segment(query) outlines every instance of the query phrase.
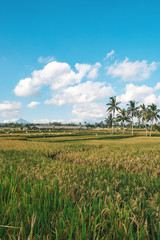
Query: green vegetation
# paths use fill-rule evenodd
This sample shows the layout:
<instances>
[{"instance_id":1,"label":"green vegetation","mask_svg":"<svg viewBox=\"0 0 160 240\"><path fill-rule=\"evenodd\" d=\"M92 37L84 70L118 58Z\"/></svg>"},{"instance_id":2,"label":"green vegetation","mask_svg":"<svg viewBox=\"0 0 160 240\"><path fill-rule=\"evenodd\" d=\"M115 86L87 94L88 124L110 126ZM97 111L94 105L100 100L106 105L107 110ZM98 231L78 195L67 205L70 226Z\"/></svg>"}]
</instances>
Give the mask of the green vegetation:
<instances>
[{"instance_id":1,"label":"green vegetation","mask_svg":"<svg viewBox=\"0 0 160 240\"><path fill-rule=\"evenodd\" d=\"M150 138L152 133L153 125L155 123L158 123L160 118L160 109L157 108L157 105L153 104L149 105L146 107L144 103L139 106L137 104L139 103L134 100L130 100L127 105L127 109L121 109L118 105L122 102L117 102L116 97L110 97L110 101L105 105L109 106L106 111L110 114L109 115L105 120L107 124L111 127L112 125L112 135L113 133L113 124L114 126L116 121L121 123L121 127L123 127L123 135L124 133L124 129L125 125L129 122L131 122L132 136L134 133L133 134L134 124L134 118L137 118L139 128L141 127L139 126L145 127L146 131L146 136L148 135L147 132L147 127L150 127ZM154 127L158 132L159 130L159 125L155 124ZM118 114L116 116L116 110Z\"/></svg>"},{"instance_id":2,"label":"green vegetation","mask_svg":"<svg viewBox=\"0 0 160 240\"><path fill-rule=\"evenodd\" d=\"M70 239L160 239L160 212L159 208L160 202L160 139L155 131L152 138L145 137L145 131L135 131L134 135L121 133L113 135L109 134L110 130L106 134L106 131L97 131L62 133L47 133L42 136L40 133L21 134L15 133L7 138L4 134L0 139L0 239ZM25 139L25 141L15 139Z\"/></svg>"}]
</instances>

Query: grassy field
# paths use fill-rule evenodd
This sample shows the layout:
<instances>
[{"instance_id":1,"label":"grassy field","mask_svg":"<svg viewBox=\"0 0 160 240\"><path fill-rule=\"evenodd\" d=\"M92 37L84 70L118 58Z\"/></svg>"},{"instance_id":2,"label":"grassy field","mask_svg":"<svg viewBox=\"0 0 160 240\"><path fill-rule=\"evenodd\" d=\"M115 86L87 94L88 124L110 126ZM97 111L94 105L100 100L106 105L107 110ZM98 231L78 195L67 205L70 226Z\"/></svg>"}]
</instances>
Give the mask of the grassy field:
<instances>
[{"instance_id":1,"label":"grassy field","mask_svg":"<svg viewBox=\"0 0 160 240\"><path fill-rule=\"evenodd\" d=\"M112 135L103 131L99 132L70 132L46 133L42 134L38 133L26 133L1 134L0 139L0 239L24 239L32 240L39 239L55 239L59 240L64 239L135 239L160 239L160 152L160 138L157 133L153 133L153 137L145 137L145 132L135 131L135 136L131 137L130 133Z\"/></svg>"}]
</instances>

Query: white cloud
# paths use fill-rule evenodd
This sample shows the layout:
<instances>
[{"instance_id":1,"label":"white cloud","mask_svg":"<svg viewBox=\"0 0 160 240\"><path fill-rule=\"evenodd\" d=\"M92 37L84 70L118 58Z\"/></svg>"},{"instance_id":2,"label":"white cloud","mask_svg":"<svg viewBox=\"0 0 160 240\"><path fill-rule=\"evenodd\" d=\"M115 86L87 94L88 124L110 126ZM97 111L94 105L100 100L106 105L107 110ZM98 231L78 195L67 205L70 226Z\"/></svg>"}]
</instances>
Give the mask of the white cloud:
<instances>
[{"instance_id":1,"label":"white cloud","mask_svg":"<svg viewBox=\"0 0 160 240\"><path fill-rule=\"evenodd\" d=\"M21 103L19 102L13 102L7 101L3 101L3 103L0 103L0 111L6 111L15 110L19 110L21 107Z\"/></svg>"},{"instance_id":2,"label":"white cloud","mask_svg":"<svg viewBox=\"0 0 160 240\"><path fill-rule=\"evenodd\" d=\"M127 58L125 58L125 60L121 62L115 61L114 64L108 67L107 68L107 74L112 76L113 78L118 77L125 81L141 81L149 78L152 72L156 70L157 68L157 64L156 62L152 62L150 65L146 60L132 62Z\"/></svg>"},{"instance_id":3,"label":"white cloud","mask_svg":"<svg viewBox=\"0 0 160 240\"><path fill-rule=\"evenodd\" d=\"M0 113L0 115L4 118L8 118L19 117L20 115L20 111L18 110L12 110L8 111L4 111Z\"/></svg>"},{"instance_id":4,"label":"white cloud","mask_svg":"<svg viewBox=\"0 0 160 240\"><path fill-rule=\"evenodd\" d=\"M160 82L158 82L154 88L155 92L156 91L160 89Z\"/></svg>"},{"instance_id":5,"label":"white cloud","mask_svg":"<svg viewBox=\"0 0 160 240\"><path fill-rule=\"evenodd\" d=\"M33 120L32 123L38 123L36 124L40 123L43 124L47 124L51 121L47 119L40 119L38 120Z\"/></svg>"},{"instance_id":6,"label":"white cloud","mask_svg":"<svg viewBox=\"0 0 160 240\"><path fill-rule=\"evenodd\" d=\"M0 103L0 113L1 111L0 115L3 117L17 117L19 116L19 112L21 108L21 103L19 102L3 101L4 102Z\"/></svg>"},{"instance_id":7,"label":"white cloud","mask_svg":"<svg viewBox=\"0 0 160 240\"><path fill-rule=\"evenodd\" d=\"M97 78L98 76L98 71L101 66L102 66L98 61L96 64L92 66L90 71L89 72L87 76L87 78L92 80Z\"/></svg>"},{"instance_id":8,"label":"white cloud","mask_svg":"<svg viewBox=\"0 0 160 240\"><path fill-rule=\"evenodd\" d=\"M156 104L160 109L160 96L157 96L157 98L155 94L152 94L148 96L144 99L145 100L141 102L143 102L147 105L149 105L153 103L154 104Z\"/></svg>"},{"instance_id":9,"label":"white cloud","mask_svg":"<svg viewBox=\"0 0 160 240\"><path fill-rule=\"evenodd\" d=\"M154 87L149 87L145 85L137 86L133 84L127 84L125 89L125 93L118 96L117 97L117 101L119 101L123 104L122 105L127 103L131 100L134 100L140 104L144 103L146 105L152 104L153 103L158 105L159 107L160 105L160 96L156 96L155 93L155 92L157 89L157 85Z\"/></svg>"},{"instance_id":10,"label":"white cloud","mask_svg":"<svg viewBox=\"0 0 160 240\"><path fill-rule=\"evenodd\" d=\"M76 116L76 118L71 120L74 122L92 121L90 122L98 121L103 121L106 116L106 105L101 103L85 103L83 104L75 104L73 107L72 114Z\"/></svg>"},{"instance_id":11,"label":"white cloud","mask_svg":"<svg viewBox=\"0 0 160 240\"><path fill-rule=\"evenodd\" d=\"M34 83L32 78L27 78L20 80L16 87L15 86L14 93L18 96L28 97L31 96L40 96L40 87L38 86L34 86Z\"/></svg>"},{"instance_id":12,"label":"white cloud","mask_svg":"<svg viewBox=\"0 0 160 240\"><path fill-rule=\"evenodd\" d=\"M34 109L41 103L34 101L33 101L26 106L29 108Z\"/></svg>"},{"instance_id":13,"label":"white cloud","mask_svg":"<svg viewBox=\"0 0 160 240\"><path fill-rule=\"evenodd\" d=\"M26 97L33 96L40 96L41 90L44 87L49 86L51 95L45 102L45 104L54 104L59 106L66 105L72 105L73 107L72 113L76 118L71 120L81 121L94 121L103 120L106 115L106 106L97 102L107 98L108 97L115 95L115 93L112 87L104 82L94 81L99 75L99 71L102 66L100 62L98 62L92 65L85 63L82 64L76 63L73 69L68 63L53 61L52 57L48 57L46 58L40 57L39 62L47 63L42 69L33 71L31 77L20 80L14 90L14 93L18 96L22 96ZM107 67L107 74L112 76L113 78L118 77L126 81L137 81L144 80L150 77L151 73L156 70L158 63L155 62L149 63L145 60L139 61L131 61L127 58L123 61L116 61L111 65ZM141 103L151 104L152 102L156 104L160 104L160 97L157 97L157 92L160 88L160 82L158 82L154 88L144 85L139 86L131 83L126 85L125 91L121 95L117 96L117 100L122 102L124 104L131 100L135 100ZM10 110L1 110L1 108L5 108L4 105L9 108L9 102L3 102L0 106L1 115L7 119L8 114L14 117L18 116L20 108L13 108L11 105ZM47 119L34 120L34 123L47 123L60 120L51 120ZM33 101L26 106L29 108L35 108L41 103ZM111 52L107 54L106 59L111 59L115 53L113 49Z\"/></svg>"},{"instance_id":14,"label":"white cloud","mask_svg":"<svg viewBox=\"0 0 160 240\"><path fill-rule=\"evenodd\" d=\"M113 49L111 52L107 53L106 57L107 59L114 55L115 53L115 51Z\"/></svg>"},{"instance_id":15,"label":"white cloud","mask_svg":"<svg viewBox=\"0 0 160 240\"><path fill-rule=\"evenodd\" d=\"M57 119L59 120L55 119L50 121L53 123L55 122L62 123L66 123L66 121L61 119Z\"/></svg>"},{"instance_id":16,"label":"white cloud","mask_svg":"<svg viewBox=\"0 0 160 240\"><path fill-rule=\"evenodd\" d=\"M59 119L61 120L54 120L44 119L40 119L38 120L33 120L32 123L39 124L37 123L44 124L51 123L55 122L64 123L64 120Z\"/></svg>"},{"instance_id":17,"label":"white cloud","mask_svg":"<svg viewBox=\"0 0 160 240\"><path fill-rule=\"evenodd\" d=\"M135 100L134 99L137 101L141 101L139 100L143 99L149 95L153 93L153 88L149 87L145 85L139 86L137 86L133 84L127 84L125 89L125 93L117 97L117 100L121 102L125 103L131 100Z\"/></svg>"},{"instance_id":18,"label":"white cloud","mask_svg":"<svg viewBox=\"0 0 160 240\"><path fill-rule=\"evenodd\" d=\"M18 96L26 96L24 97L33 96L39 96L40 94L41 88L45 86L49 86L51 91L52 97L51 99L45 101L46 104L55 104L61 106L67 104L77 104L92 103L95 101L99 101L110 96L114 94L114 91L110 85L106 86L105 83L99 82L93 82L91 81L98 77L98 72L102 65L98 62L93 65L88 64L84 63L83 64L75 63L75 70L72 70L69 64L60 62L53 61L45 65L43 69L33 71L30 78L21 79L15 88L14 93ZM51 122L51 120L45 119L41 119L39 120L34 120L35 123L46 123ZM35 108L40 102L32 102L27 105L28 108ZM80 83L85 76L85 82ZM43 61L43 58L40 58L39 61ZM89 80L87 82L86 79L91 79ZM75 107L74 110L75 113Z\"/></svg>"},{"instance_id":19,"label":"white cloud","mask_svg":"<svg viewBox=\"0 0 160 240\"><path fill-rule=\"evenodd\" d=\"M41 63L48 63L54 61L54 57L49 56L45 58L41 56L38 58L38 62Z\"/></svg>"},{"instance_id":20,"label":"white cloud","mask_svg":"<svg viewBox=\"0 0 160 240\"><path fill-rule=\"evenodd\" d=\"M103 99L114 94L114 91L111 86L105 86L104 83L87 81L87 82L71 87L69 87L65 89L61 92L52 96L52 99L48 100L45 101L46 104L55 104L60 106L63 105L68 104L83 103L87 103L95 101L98 101Z\"/></svg>"},{"instance_id":21,"label":"white cloud","mask_svg":"<svg viewBox=\"0 0 160 240\"><path fill-rule=\"evenodd\" d=\"M27 78L20 80L16 87L15 86L14 93L18 96L22 96L26 97L31 96L37 96L40 94L40 90L42 86L49 85L52 91L53 90L58 90L66 87L67 86L76 84L81 82L82 78L91 70L91 71L95 68L96 68L95 72L90 73L90 77L95 78L96 74L97 76L98 69L101 65L98 63L92 67L91 65L87 64L75 64L75 68L77 72L73 71L70 66L69 64L60 62L53 61L44 66L45 67L41 70L36 70L32 72L32 76L31 78Z\"/></svg>"},{"instance_id":22,"label":"white cloud","mask_svg":"<svg viewBox=\"0 0 160 240\"><path fill-rule=\"evenodd\" d=\"M158 98L156 98L155 94L151 94L147 96L146 96L143 101L146 105L149 105L153 103L154 104L158 104Z\"/></svg>"},{"instance_id":23,"label":"white cloud","mask_svg":"<svg viewBox=\"0 0 160 240\"><path fill-rule=\"evenodd\" d=\"M19 119L12 119L8 120L3 120L3 123L12 123L17 121Z\"/></svg>"},{"instance_id":24,"label":"white cloud","mask_svg":"<svg viewBox=\"0 0 160 240\"><path fill-rule=\"evenodd\" d=\"M85 74L91 70L91 65L89 64L81 64L77 63L76 62L75 67L79 72L80 73L80 77L81 79L84 75L85 77Z\"/></svg>"}]
</instances>

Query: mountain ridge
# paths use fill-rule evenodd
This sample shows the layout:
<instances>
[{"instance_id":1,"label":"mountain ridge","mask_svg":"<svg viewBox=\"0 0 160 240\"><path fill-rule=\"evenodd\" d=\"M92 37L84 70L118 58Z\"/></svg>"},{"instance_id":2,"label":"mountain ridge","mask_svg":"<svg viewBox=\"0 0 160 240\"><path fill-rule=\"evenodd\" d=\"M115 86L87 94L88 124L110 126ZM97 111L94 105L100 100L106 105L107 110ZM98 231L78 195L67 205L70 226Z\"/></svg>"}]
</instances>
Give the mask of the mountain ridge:
<instances>
[{"instance_id":1,"label":"mountain ridge","mask_svg":"<svg viewBox=\"0 0 160 240\"><path fill-rule=\"evenodd\" d=\"M23 119L19 119L17 120L13 123L25 124L29 123L27 120Z\"/></svg>"}]
</instances>

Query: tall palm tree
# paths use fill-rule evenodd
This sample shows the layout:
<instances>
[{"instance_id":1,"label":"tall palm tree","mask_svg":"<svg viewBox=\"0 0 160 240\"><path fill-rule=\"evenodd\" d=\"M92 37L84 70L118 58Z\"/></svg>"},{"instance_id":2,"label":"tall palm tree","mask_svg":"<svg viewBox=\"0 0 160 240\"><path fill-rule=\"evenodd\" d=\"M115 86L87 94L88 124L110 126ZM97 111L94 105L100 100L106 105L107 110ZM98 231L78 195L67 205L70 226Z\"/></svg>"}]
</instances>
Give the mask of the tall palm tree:
<instances>
[{"instance_id":1,"label":"tall palm tree","mask_svg":"<svg viewBox=\"0 0 160 240\"><path fill-rule=\"evenodd\" d=\"M112 135L113 133L113 126L115 122L115 111L120 111L121 109L118 105L121 103L116 101L116 97L110 97L110 102L105 105L109 106L107 110L107 112L112 113L113 122L112 127Z\"/></svg>"},{"instance_id":2,"label":"tall palm tree","mask_svg":"<svg viewBox=\"0 0 160 240\"><path fill-rule=\"evenodd\" d=\"M117 114L116 122L117 120L117 122L121 122L121 123L123 127L123 135L124 133L124 123L126 122L130 122L130 117L128 116L128 112L124 109L122 109L119 114Z\"/></svg>"},{"instance_id":3,"label":"tall palm tree","mask_svg":"<svg viewBox=\"0 0 160 240\"><path fill-rule=\"evenodd\" d=\"M151 136L153 124L154 121L158 122L158 119L160 119L160 114L159 116L160 110L160 109L157 108L157 105L156 105L152 103L152 105L147 106L149 107L148 116L148 120L152 121L151 122L150 135Z\"/></svg>"},{"instance_id":4,"label":"tall palm tree","mask_svg":"<svg viewBox=\"0 0 160 240\"><path fill-rule=\"evenodd\" d=\"M140 107L140 109L139 114L140 112L139 118L143 121L141 122L145 125L146 133L146 137L147 135L147 127L146 126L148 118L148 107L145 106L145 104L141 104Z\"/></svg>"},{"instance_id":5,"label":"tall palm tree","mask_svg":"<svg viewBox=\"0 0 160 240\"><path fill-rule=\"evenodd\" d=\"M139 103L134 101L136 100L130 100L128 104L127 103L128 109L127 110L130 115L132 120L131 125L132 123L132 136L133 134L133 122L135 115L136 117L136 112L139 108L139 106L135 106Z\"/></svg>"}]
</instances>

